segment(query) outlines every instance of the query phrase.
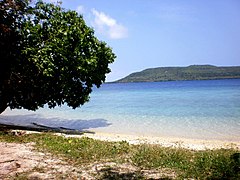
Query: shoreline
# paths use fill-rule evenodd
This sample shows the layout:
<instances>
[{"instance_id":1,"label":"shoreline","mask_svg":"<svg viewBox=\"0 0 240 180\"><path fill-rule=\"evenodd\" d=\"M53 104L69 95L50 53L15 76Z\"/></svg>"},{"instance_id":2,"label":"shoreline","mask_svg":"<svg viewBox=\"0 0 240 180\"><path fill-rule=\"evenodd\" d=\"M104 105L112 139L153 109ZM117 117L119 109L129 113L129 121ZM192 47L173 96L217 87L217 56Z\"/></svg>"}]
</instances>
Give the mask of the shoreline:
<instances>
[{"instance_id":1,"label":"shoreline","mask_svg":"<svg viewBox=\"0 0 240 180\"><path fill-rule=\"evenodd\" d=\"M82 137L86 137L91 138L97 140L113 142L127 141L130 144L138 145L139 144L144 144L159 145L165 147L182 148L186 149L193 150L222 149L220 148L227 149L233 148L236 149L240 149L240 141L215 140L207 140L195 139L168 137L147 136L133 135L126 134L112 133L95 132L93 133L85 133L82 135L63 135L66 137L75 137L77 138Z\"/></svg>"},{"instance_id":2,"label":"shoreline","mask_svg":"<svg viewBox=\"0 0 240 180\"><path fill-rule=\"evenodd\" d=\"M163 147L178 148L182 148L190 150L203 150L226 149L233 149L240 150L240 141L236 140L204 139L203 139L179 137L161 136L151 135L129 134L125 133L103 132L93 130L91 131L86 131L78 134L74 133L73 134L69 133L59 132L52 132L53 134L65 137L80 138L84 137L91 138L96 140L112 142L118 142L125 141L133 145L147 144L152 145L159 145ZM36 133L41 133L44 131L32 130L28 130L12 129L11 131L15 133L16 135L20 135Z\"/></svg>"}]
</instances>

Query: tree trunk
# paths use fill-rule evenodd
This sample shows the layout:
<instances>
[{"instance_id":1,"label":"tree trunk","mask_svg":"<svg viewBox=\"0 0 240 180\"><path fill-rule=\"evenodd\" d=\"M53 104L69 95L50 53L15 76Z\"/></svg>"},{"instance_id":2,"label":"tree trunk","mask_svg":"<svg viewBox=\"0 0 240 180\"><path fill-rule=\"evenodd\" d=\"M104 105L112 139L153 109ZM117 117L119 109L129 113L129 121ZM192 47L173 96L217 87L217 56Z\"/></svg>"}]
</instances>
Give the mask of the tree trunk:
<instances>
[{"instance_id":1,"label":"tree trunk","mask_svg":"<svg viewBox=\"0 0 240 180\"><path fill-rule=\"evenodd\" d=\"M8 105L4 104L0 103L0 113L1 115L3 111L4 112L6 110L7 106Z\"/></svg>"},{"instance_id":2,"label":"tree trunk","mask_svg":"<svg viewBox=\"0 0 240 180\"><path fill-rule=\"evenodd\" d=\"M6 100L5 102L4 98L0 97L0 113L1 115L3 111L4 112L8 106Z\"/></svg>"}]
</instances>

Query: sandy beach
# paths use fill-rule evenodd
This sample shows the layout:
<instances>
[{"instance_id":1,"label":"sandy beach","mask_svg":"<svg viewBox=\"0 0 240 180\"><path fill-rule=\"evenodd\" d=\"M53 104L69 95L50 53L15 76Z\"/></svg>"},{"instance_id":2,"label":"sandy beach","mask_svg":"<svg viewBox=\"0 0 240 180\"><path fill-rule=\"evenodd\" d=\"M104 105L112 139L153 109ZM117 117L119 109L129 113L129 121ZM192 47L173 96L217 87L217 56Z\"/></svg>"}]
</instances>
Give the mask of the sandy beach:
<instances>
[{"instance_id":1,"label":"sandy beach","mask_svg":"<svg viewBox=\"0 0 240 180\"><path fill-rule=\"evenodd\" d=\"M151 170L141 170L130 164L118 164L114 162L98 162L90 163L86 166L76 166L70 165L62 159L45 152L39 152L34 149L34 143L21 144L15 143L0 142L0 156L1 160L0 165L0 178L9 179L16 177L22 173L27 177L31 179L57 179L61 177L65 179L92 179L104 173L104 169L111 167L115 173L119 173L119 175L132 173L141 172L144 177L149 178L158 179L165 177L175 178L177 174L173 171L168 171L163 169ZM68 135L60 133L56 133L56 135L67 137L81 138L86 137L104 141L126 141L132 144L153 144L160 145L165 147L182 148L193 150L220 149L220 148L229 149L229 148L240 149L240 142L223 141L215 140L202 140L178 138L146 136L129 135L125 134L105 133L96 132L94 133L85 133L82 135ZM13 132L16 136L20 136L31 133L40 133L36 131L13 130Z\"/></svg>"},{"instance_id":2,"label":"sandy beach","mask_svg":"<svg viewBox=\"0 0 240 180\"><path fill-rule=\"evenodd\" d=\"M120 134L108 133L97 132L93 133L84 133L86 134L80 136L78 135L65 135L63 136L70 137L86 137L104 141L126 141L131 144L153 144L160 145L164 147L171 147L184 148L194 150L218 149L222 148L227 149L231 148L240 149L240 142L238 141L234 141L214 140L204 140L194 139L178 138L166 137L146 136L131 135L125 134Z\"/></svg>"}]
</instances>

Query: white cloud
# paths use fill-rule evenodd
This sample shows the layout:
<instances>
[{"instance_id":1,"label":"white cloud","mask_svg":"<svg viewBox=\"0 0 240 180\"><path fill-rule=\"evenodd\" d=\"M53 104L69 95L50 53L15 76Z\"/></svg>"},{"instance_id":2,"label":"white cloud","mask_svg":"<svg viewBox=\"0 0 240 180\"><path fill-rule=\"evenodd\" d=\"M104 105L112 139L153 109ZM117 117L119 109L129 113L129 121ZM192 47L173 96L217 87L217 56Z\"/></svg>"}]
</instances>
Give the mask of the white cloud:
<instances>
[{"instance_id":1,"label":"white cloud","mask_svg":"<svg viewBox=\"0 0 240 180\"><path fill-rule=\"evenodd\" d=\"M56 0L48 0L52 3L55 3L60 2L62 1Z\"/></svg>"},{"instance_id":2,"label":"white cloud","mask_svg":"<svg viewBox=\"0 0 240 180\"><path fill-rule=\"evenodd\" d=\"M54 3L54 4L58 3L62 3L62 0L44 0L45 2L50 3Z\"/></svg>"},{"instance_id":3,"label":"white cloud","mask_svg":"<svg viewBox=\"0 0 240 180\"><path fill-rule=\"evenodd\" d=\"M76 10L79 14L81 14L85 13L85 11L84 6L80 5L79 5Z\"/></svg>"},{"instance_id":4,"label":"white cloud","mask_svg":"<svg viewBox=\"0 0 240 180\"><path fill-rule=\"evenodd\" d=\"M109 34L110 38L115 39L117 39L126 38L128 34L128 30L123 26L118 24L116 24L109 29Z\"/></svg>"},{"instance_id":5,"label":"white cloud","mask_svg":"<svg viewBox=\"0 0 240 180\"><path fill-rule=\"evenodd\" d=\"M96 29L96 30L112 39L120 39L125 38L128 36L128 32L127 28L122 25L118 23L117 22L116 20L102 12L97 11L96 9L92 9L92 12L95 18L93 24Z\"/></svg>"}]
</instances>

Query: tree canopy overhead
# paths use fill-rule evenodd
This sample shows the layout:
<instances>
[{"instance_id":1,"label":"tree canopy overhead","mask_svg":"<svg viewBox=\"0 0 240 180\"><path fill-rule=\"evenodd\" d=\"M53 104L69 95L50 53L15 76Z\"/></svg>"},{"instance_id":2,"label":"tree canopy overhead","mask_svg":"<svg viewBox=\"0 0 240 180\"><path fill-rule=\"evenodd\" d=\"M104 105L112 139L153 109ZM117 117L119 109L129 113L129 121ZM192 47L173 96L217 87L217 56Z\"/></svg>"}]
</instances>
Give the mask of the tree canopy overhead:
<instances>
[{"instance_id":1,"label":"tree canopy overhead","mask_svg":"<svg viewBox=\"0 0 240 180\"><path fill-rule=\"evenodd\" d=\"M30 110L34 110L47 104L51 108L65 103L74 108L84 104L88 100L93 86L99 87L105 80L106 74L110 72L108 65L114 61L115 56L110 47L104 42L98 40L94 35L94 31L85 24L82 16L77 14L77 12L64 9L58 5L46 3L38 1L32 8L27 0L18 1L16 0L1 0L0 9L1 27L0 25L1 47L0 56L2 57L0 63L1 68L0 87L0 113L7 107L14 108L25 108Z\"/></svg>"}]
</instances>

